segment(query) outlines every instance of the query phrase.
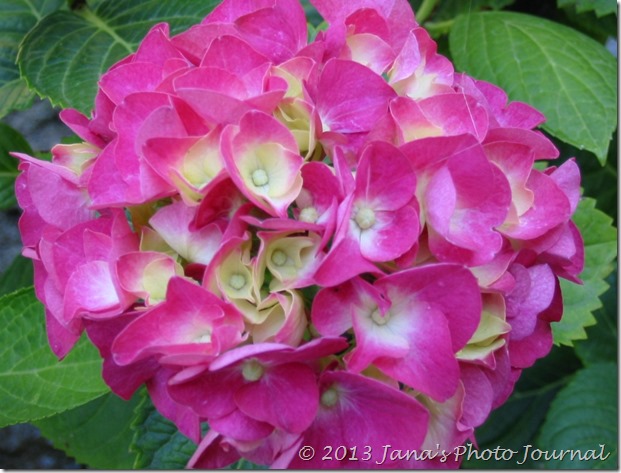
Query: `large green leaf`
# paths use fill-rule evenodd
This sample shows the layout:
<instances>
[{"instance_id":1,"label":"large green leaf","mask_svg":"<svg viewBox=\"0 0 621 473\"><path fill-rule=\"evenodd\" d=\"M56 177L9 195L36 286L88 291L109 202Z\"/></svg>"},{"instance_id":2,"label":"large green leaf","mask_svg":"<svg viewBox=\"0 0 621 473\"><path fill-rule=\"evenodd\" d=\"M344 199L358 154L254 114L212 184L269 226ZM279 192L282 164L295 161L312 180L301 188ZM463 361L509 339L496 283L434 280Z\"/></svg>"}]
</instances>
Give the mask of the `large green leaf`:
<instances>
[{"instance_id":1,"label":"large green leaf","mask_svg":"<svg viewBox=\"0 0 621 473\"><path fill-rule=\"evenodd\" d=\"M28 154L32 154L32 150L25 138L18 132L4 123L0 123L0 210L5 210L14 207L16 203L14 191L14 183L18 173L17 169L18 163L17 159L8 154L12 151L20 151Z\"/></svg>"},{"instance_id":2,"label":"large green leaf","mask_svg":"<svg viewBox=\"0 0 621 473\"><path fill-rule=\"evenodd\" d=\"M136 414L132 427L135 433L130 449L137 454L133 469L183 469L198 446L178 431L174 423L162 416L155 408L146 394L136 409ZM252 469L267 469L267 467L254 464L242 459L227 468L245 470ZM204 426L203 436L206 432L208 427Z\"/></svg>"},{"instance_id":3,"label":"large green leaf","mask_svg":"<svg viewBox=\"0 0 621 473\"><path fill-rule=\"evenodd\" d=\"M610 287L602 297L603 307L594 313L597 324L586 328L587 340L580 340L575 342L575 352L585 365L589 365L598 362L615 361L619 358L617 349L618 341L617 312L618 306L617 281L618 272L615 270L608 279Z\"/></svg>"},{"instance_id":4,"label":"large green leaf","mask_svg":"<svg viewBox=\"0 0 621 473\"><path fill-rule=\"evenodd\" d=\"M461 14L470 13L486 10L499 10L515 3L515 0L439 0L429 15L428 21L435 23L437 22L450 20ZM424 2L421 0L410 0L413 10L417 13L421 10L421 6ZM427 26L426 21L423 26Z\"/></svg>"},{"instance_id":5,"label":"large green leaf","mask_svg":"<svg viewBox=\"0 0 621 473\"><path fill-rule=\"evenodd\" d=\"M573 345L573 341L586 338L585 327L595 324L595 319L592 313L603 306L599 298L609 287L605 279L612 272L617 254L617 231L611 224L612 218L595 208L595 199L587 198L581 201L573 219L583 236L585 248L585 267L580 276L584 285L577 285L561 279L564 308L562 321L552 323L552 327L555 344Z\"/></svg>"},{"instance_id":6,"label":"large green leaf","mask_svg":"<svg viewBox=\"0 0 621 473\"><path fill-rule=\"evenodd\" d=\"M63 361L59 362L50 349L46 338L43 307L35 297L33 288L27 288L0 298L0 390L0 427L40 419L79 406L105 393L108 389L101 377L101 360L97 351L84 337Z\"/></svg>"},{"instance_id":7,"label":"large green leaf","mask_svg":"<svg viewBox=\"0 0 621 473\"><path fill-rule=\"evenodd\" d=\"M0 4L0 32L2 40L0 42L0 118L13 110L26 108L31 104L34 94L29 90L25 81L20 78L19 70L16 64L19 44L31 28L44 16L60 8L65 0L3 0Z\"/></svg>"},{"instance_id":8,"label":"large green leaf","mask_svg":"<svg viewBox=\"0 0 621 473\"><path fill-rule=\"evenodd\" d=\"M613 13L617 13L617 4L616 0L557 0L557 4L559 8L567 6L574 5L578 13L582 13L590 11L594 11L598 17L604 16Z\"/></svg>"},{"instance_id":9,"label":"large green leaf","mask_svg":"<svg viewBox=\"0 0 621 473\"><path fill-rule=\"evenodd\" d=\"M91 110L100 75L117 61L135 51L140 41L153 25L160 22L169 22L172 34L177 33L200 21L217 4L218 0L143 0L121 1L107 0L95 4L92 9L85 5L75 11L58 11L44 18L27 36L21 46L18 59L21 73L39 94L49 98L53 104L65 107L73 107L87 113Z\"/></svg>"},{"instance_id":10,"label":"large green leaf","mask_svg":"<svg viewBox=\"0 0 621 473\"><path fill-rule=\"evenodd\" d=\"M196 449L196 444L179 432L173 423L159 414L152 404L149 398L145 395L136 409L136 414L132 427L135 432L131 446L131 450L137 454L133 469L183 469Z\"/></svg>"},{"instance_id":11,"label":"large green leaf","mask_svg":"<svg viewBox=\"0 0 621 473\"><path fill-rule=\"evenodd\" d=\"M31 260L20 255L19 254L0 276L0 296L6 295L15 291L32 285L34 276L33 271L33 264Z\"/></svg>"},{"instance_id":12,"label":"large green leaf","mask_svg":"<svg viewBox=\"0 0 621 473\"><path fill-rule=\"evenodd\" d=\"M617 127L617 64L615 58L601 44L571 28L538 17L510 12L484 12L459 16L452 27L449 39L451 52L457 68L477 78L497 84L506 90L511 100L524 101L536 107L544 113L547 119L543 126L549 133L579 148L592 151L604 164L612 133Z\"/></svg>"},{"instance_id":13,"label":"large green leaf","mask_svg":"<svg viewBox=\"0 0 621 473\"><path fill-rule=\"evenodd\" d=\"M112 393L109 393L74 409L43 419L34 422L46 438L52 441L54 446L65 451L70 456L80 463L87 465L91 468L102 469L131 469L135 460L135 455L128 450L134 433L130 428L134 410L139 400L137 394L129 401L125 401Z\"/></svg>"},{"instance_id":14,"label":"large green leaf","mask_svg":"<svg viewBox=\"0 0 621 473\"><path fill-rule=\"evenodd\" d=\"M573 380L560 391L551 405L537 443L538 449L558 452L569 451L564 457L543 462L543 467L558 469L618 469L618 390L617 386L618 372L616 363L602 363L592 365L578 372ZM588 450L594 450L593 455L589 459ZM571 452L579 452L572 459Z\"/></svg>"},{"instance_id":15,"label":"large green leaf","mask_svg":"<svg viewBox=\"0 0 621 473\"><path fill-rule=\"evenodd\" d=\"M480 450L499 448L510 449L517 453L505 461L491 461L478 458L474 455L464 461L463 467L476 469L519 468L532 469L537 466L533 461L526 461L522 463L525 445L533 444L551 403L559 389L566 385L574 373L581 365L572 350L566 347L554 347L549 355L540 359L530 368L524 371L508 401L493 412L484 424L476 430L475 435Z\"/></svg>"}]
</instances>

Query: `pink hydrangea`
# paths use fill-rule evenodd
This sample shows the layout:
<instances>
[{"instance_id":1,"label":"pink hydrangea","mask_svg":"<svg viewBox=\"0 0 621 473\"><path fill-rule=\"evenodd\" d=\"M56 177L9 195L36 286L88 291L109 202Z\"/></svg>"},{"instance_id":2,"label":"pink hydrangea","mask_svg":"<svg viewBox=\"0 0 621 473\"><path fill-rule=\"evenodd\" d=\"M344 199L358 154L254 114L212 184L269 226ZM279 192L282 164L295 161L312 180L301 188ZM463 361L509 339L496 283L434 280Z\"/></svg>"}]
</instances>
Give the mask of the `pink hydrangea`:
<instances>
[{"instance_id":1,"label":"pink hydrangea","mask_svg":"<svg viewBox=\"0 0 621 473\"><path fill-rule=\"evenodd\" d=\"M386 443L400 450L453 449L474 438L474 430L509 396L520 373L552 348L550 323L559 320L563 311L559 277L577 282L585 259L580 233L570 220L580 197L580 173L573 159L558 167L533 169L536 160L554 160L559 152L537 129L545 117L525 103L509 102L502 89L457 72L417 22L406 0L312 1L329 26L309 44L303 8L297 0L224 1L200 24L172 38L165 23L154 26L134 53L102 75L91 118L67 109L60 116L84 143L55 146L51 164L19 153L21 175L16 182L24 255L34 260L36 295L45 304L48 339L56 356L65 357L85 329L104 360L103 377L114 392L126 399L144 383L157 409L199 445L188 467L221 468L242 458L280 468L432 468L448 466L431 458L377 458ZM348 455L306 461L297 454L303 446L322 452L325 446L346 447ZM201 423L211 427L201 439Z\"/></svg>"}]
</instances>

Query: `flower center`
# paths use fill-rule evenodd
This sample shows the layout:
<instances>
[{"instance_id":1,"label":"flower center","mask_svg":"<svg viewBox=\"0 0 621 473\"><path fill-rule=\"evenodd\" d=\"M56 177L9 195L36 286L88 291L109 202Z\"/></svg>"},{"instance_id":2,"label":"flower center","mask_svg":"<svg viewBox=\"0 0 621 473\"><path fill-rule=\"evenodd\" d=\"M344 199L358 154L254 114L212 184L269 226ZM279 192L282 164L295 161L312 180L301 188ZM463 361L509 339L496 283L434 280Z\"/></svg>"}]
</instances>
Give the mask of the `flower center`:
<instances>
[{"instance_id":1,"label":"flower center","mask_svg":"<svg viewBox=\"0 0 621 473\"><path fill-rule=\"evenodd\" d=\"M265 170L259 168L252 172L251 178L253 183L256 187L260 187L264 186L269 183L269 178Z\"/></svg>"},{"instance_id":2,"label":"flower center","mask_svg":"<svg viewBox=\"0 0 621 473\"><path fill-rule=\"evenodd\" d=\"M253 359L254 360L249 360L244 363L242 370L242 374L243 378L247 381L255 381L259 380L262 376L264 372L264 368L258 361Z\"/></svg>"},{"instance_id":3,"label":"flower center","mask_svg":"<svg viewBox=\"0 0 621 473\"><path fill-rule=\"evenodd\" d=\"M243 274L237 273L233 274L232 274L229 280L229 286L236 290L241 290L246 284L246 278Z\"/></svg>"},{"instance_id":4,"label":"flower center","mask_svg":"<svg viewBox=\"0 0 621 473\"><path fill-rule=\"evenodd\" d=\"M373 210L365 207L358 210L355 216L355 221L358 226L361 230L365 230L372 227L375 222L375 214Z\"/></svg>"},{"instance_id":5,"label":"flower center","mask_svg":"<svg viewBox=\"0 0 621 473\"><path fill-rule=\"evenodd\" d=\"M271 260L274 265L279 266L279 267L285 265L285 264L287 260L287 256L285 252L279 249L278 249L273 252L271 256Z\"/></svg>"},{"instance_id":6,"label":"flower center","mask_svg":"<svg viewBox=\"0 0 621 473\"><path fill-rule=\"evenodd\" d=\"M337 390L332 387L323 392L321 396L321 404L326 407L331 407L335 405L338 401L339 396Z\"/></svg>"},{"instance_id":7,"label":"flower center","mask_svg":"<svg viewBox=\"0 0 621 473\"><path fill-rule=\"evenodd\" d=\"M389 320L389 314L388 312L383 315L382 315L378 309L375 309L371 315L371 318L376 325L381 326L386 325Z\"/></svg>"},{"instance_id":8,"label":"flower center","mask_svg":"<svg viewBox=\"0 0 621 473\"><path fill-rule=\"evenodd\" d=\"M302 209L299 216L299 220L305 222L310 223L314 223L318 220L319 216L317 211L316 208L311 206L312 207L306 207Z\"/></svg>"}]
</instances>

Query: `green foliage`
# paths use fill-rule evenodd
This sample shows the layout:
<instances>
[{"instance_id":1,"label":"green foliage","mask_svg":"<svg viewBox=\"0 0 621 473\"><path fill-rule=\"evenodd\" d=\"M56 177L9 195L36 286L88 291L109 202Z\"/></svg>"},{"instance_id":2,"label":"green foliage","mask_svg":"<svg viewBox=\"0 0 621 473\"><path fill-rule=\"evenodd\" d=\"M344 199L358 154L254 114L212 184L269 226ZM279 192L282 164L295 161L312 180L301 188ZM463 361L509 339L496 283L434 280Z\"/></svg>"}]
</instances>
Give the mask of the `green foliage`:
<instances>
[{"instance_id":1,"label":"green foliage","mask_svg":"<svg viewBox=\"0 0 621 473\"><path fill-rule=\"evenodd\" d=\"M24 287L31 286L34 277L32 261L20 255L18 255L11 264L0 276L0 296L6 295Z\"/></svg>"},{"instance_id":2,"label":"green foliage","mask_svg":"<svg viewBox=\"0 0 621 473\"><path fill-rule=\"evenodd\" d=\"M541 450L567 450L580 451L584 454L592 449L597 453L604 451L595 459L573 458L566 456L562 459L555 459L544 463L545 468L562 469L583 469L587 468L608 469L618 469L618 391L617 386L618 374L616 365L610 362L594 364L579 371L571 382L559 392L550 407L537 444Z\"/></svg>"},{"instance_id":3,"label":"green foliage","mask_svg":"<svg viewBox=\"0 0 621 473\"><path fill-rule=\"evenodd\" d=\"M566 384L576 370L580 368L580 363L572 350L566 347L554 347L549 355L537 361L534 366L524 371L513 393L506 403L491 413L485 424L475 431L479 450L492 449L499 447L519 452L510 461L500 462L477 460L474 456L463 464L465 468L487 469L504 468L517 468L532 469L539 466L529 461L519 464L523 458L525 445L536 444L535 440L551 402L560 388Z\"/></svg>"},{"instance_id":4,"label":"green foliage","mask_svg":"<svg viewBox=\"0 0 621 473\"><path fill-rule=\"evenodd\" d=\"M61 412L83 404L109 391L101 378L101 359L95 347L84 337L63 361L59 362L48 346L45 331L44 312L43 307L35 297L32 288L27 288L0 298L0 385L0 426L35 420Z\"/></svg>"},{"instance_id":5,"label":"green foliage","mask_svg":"<svg viewBox=\"0 0 621 473\"><path fill-rule=\"evenodd\" d=\"M462 14L468 14L481 11L490 10L500 10L514 3L516 0L440 0L429 15L428 22L440 22L450 20ZM418 0L412 0L411 3L415 12L419 12L424 1ZM428 27L427 22L423 26Z\"/></svg>"},{"instance_id":6,"label":"green foliage","mask_svg":"<svg viewBox=\"0 0 621 473\"><path fill-rule=\"evenodd\" d=\"M11 151L18 151L26 153L32 153L31 147L21 134L6 124L0 122L0 210L5 210L15 207L16 203L14 189L14 183L18 173L18 160L8 154Z\"/></svg>"},{"instance_id":7,"label":"green foliage","mask_svg":"<svg viewBox=\"0 0 621 473\"><path fill-rule=\"evenodd\" d=\"M486 12L459 16L456 20L449 37L451 52L457 68L478 78L497 84L507 91L510 99L527 102L542 111L547 118L543 128L553 135L579 148L593 151L601 162L605 162L611 136L617 125L617 68L615 59L601 44L571 28L535 16L506 12Z\"/></svg>"},{"instance_id":8,"label":"green foliage","mask_svg":"<svg viewBox=\"0 0 621 473\"><path fill-rule=\"evenodd\" d=\"M135 432L131 446L131 450L137 454L133 469L183 469L196 449L197 445L178 431L175 425L169 420L165 418L155 409L148 396L144 395L136 410L132 428ZM237 470L260 469L266 469L266 467L254 464L242 459L227 468ZM206 432L208 428L203 428L203 436Z\"/></svg>"},{"instance_id":9,"label":"green foliage","mask_svg":"<svg viewBox=\"0 0 621 473\"><path fill-rule=\"evenodd\" d=\"M609 287L604 279L612 272L617 254L617 231L611 224L612 218L595 208L595 200L588 198L581 201L574 217L574 221L580 230L584 240L585 250L585 268L580 277L584 284L579 286L562 279L561 288L563 294L564 308L563 318L560 322L552 324L554 340L556 344L572 345L574 340L587 338L584 328L595 323L595 319L592 312L598 309L602 306L599 296L603 294Z\"/></svg>"},{"instance_id":10,"label":"green foliage","mask_svg":"<svg viewBox=\"0 0 621 473\"><path fill-rule=\"evenodd\" d=\"M565 7L569 5L575 5L577 13L582 13L592 11L594 11L598 17L604 16L613 13L617 14L617 4L616 0L557 0L557 4L559 8Z\"/></svg>"},{"instance_id":11,"label":"green foliage","mask_svg":"<svg viewBox=\"0 0 621 473\"><path fill-rule=\"evenodd\" d=\"M615 362L618 358L617 342L618 338L617 317L618 300L617 287L617 280L618 270L615 270L607 280L610 287L602 297L603 307L594 313L597 324L586 328L587 339L574 342L576 353L586 367L593 363L610 361Z\"/></svg>"},{"instance_id":12,"label":"green foliage","mask_svg":"<svg viewBox=\"0 0 621 473\"><path fill-rule=\"evenodd\" d=\"M35 424L47 438L51 440L56 447L62 449L79 462L95 469L131 469L135 460L135 455L128 450L134 433L130 428L134 410L140 398L136 395L129 401L125 401L114 394L109 393L76 408L35 422Z\"/></svg>"},{"instance_id":13,"label":"green foliage","mask_svg":"<svg viewBox=\"0 0 621 473\"><path fill-rule=\"evenodd\" d=\"M137 406L132 428L135 432L130 449L137 454L133 469L183 469L196 449L196 444L179 432L174 424L157 412L146 394Z\"/></svg>"},{"instance_id":14,"label":"green foliage","mask_svg":"<svg viewBox=\"0 0 621 473\"><path fill-rule=\"evenodd\" d=\"M140 41L152 26L160 22L170 23L171 34L177 33L200 21L218 2L214 0L197 2L193 0L134 0L130 2L99 1L93 9L85 5L73 11L57 11L43 18L24 39L18 57L21 72L31 86L40 96L48 98L54 105L75 108L88 114L93 106L99 77L114 63L135 51Z\"/></svg>"},{"instance_id":15,"label":"green foliage","mask_svg":"<svg viewBox=\"0 0 621 473\"><path fill-rule=\"evenodd\" d=\"M0 4L0 30L2 34L2 41L0 41L0 118L15 109L24 109L31 105L34 94L28 87L27 83L20 78L19 71L15 64L20 42L27 32L44 16L56 10L63 4L63 0L3 0Z\"/></svg>"}]
</instances>

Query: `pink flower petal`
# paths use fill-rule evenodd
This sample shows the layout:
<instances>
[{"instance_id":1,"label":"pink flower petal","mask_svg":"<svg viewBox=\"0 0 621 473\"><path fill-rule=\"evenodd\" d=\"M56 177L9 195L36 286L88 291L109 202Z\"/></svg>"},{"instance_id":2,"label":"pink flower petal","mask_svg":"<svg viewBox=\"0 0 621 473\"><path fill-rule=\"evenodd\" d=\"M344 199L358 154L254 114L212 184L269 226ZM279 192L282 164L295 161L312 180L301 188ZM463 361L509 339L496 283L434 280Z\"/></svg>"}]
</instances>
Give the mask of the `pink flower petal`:
<instances>
[{"instance_id":1,"label":"pink flower petal","mask_svg":"<svg viewBox=\"0 0 621 473\"><path fill-rule=\"evenodd\" d=\"M287 363L266 369L264 374L259 381L247 384L239 389L235 395L235 400L240 409L246 414L255 419L266 422L276 427L292 433L301 433L311 424L316 414L319 397L316 375L313 370L303 363Z\"/></svg>"},{"instance_id":2,"label":"pink flower petal","mask_svg":"<svg viewBox=\"0 0 621 473\"><path fill-rule=\"evenodd\" d=\"M326 62L317 86L316 106L323 125L323 130L344 133L351 133L369 131L382 115L386 113L389 100L395 96L394 92L382 78L364 66L354 62L333 59Z\"/></svg>"},{"instance_id":3,"label":"pink flower petal","mask_svg":"<svg viewBox=\"0 0 621 473\"><path fill-rule=\"evenodd\" d=\"M317 455L309 461L303 461L296 455L292 460L288 468L361 468L377 467L383 459L383 445L391 445L393 449L411 450L420 448L428 428L429 413L413 398L374 379L343 371L327 371L321 375L321 400L319 410L313 424L304 432L302 445L312 446L318 452L324 453L324 446L329 445L336 447L343 445L350 450L343 460L336 460L334 455L331 460L323 460L321 455ZM382 467L399 467L400 463L388 460ZM356 460L350 460L354 447Z\"/></svg>"}]
</instances>

